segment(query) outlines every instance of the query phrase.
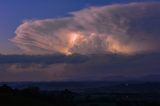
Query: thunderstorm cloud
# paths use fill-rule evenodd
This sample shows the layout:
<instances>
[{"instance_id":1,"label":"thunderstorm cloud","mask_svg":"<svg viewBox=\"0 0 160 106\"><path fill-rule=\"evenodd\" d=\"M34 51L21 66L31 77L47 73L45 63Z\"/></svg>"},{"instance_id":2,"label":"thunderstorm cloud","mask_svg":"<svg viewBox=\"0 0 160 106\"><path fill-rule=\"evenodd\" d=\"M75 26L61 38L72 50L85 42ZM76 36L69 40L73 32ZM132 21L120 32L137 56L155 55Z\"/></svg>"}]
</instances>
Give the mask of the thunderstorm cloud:
<instances>
[{"instance_id":1,"label":"thunderstorm cloud","mask_svg":"<svg viewBox=\"0 0 160 106\"><path fill-rule=\"evenodd\" d=\"M130 3L128 4L116 4L103 6L86 8L79 11L71 12L69 16L61 18L52 19L32 20L28 20L24 21L21 25L19 25L15 32L16 36L11 40L27 54L55 54L59 53L67 55L74 54L103 54L107 53L120 54L134 54L156 52L160 51L159 41L160 43L160 3Z\"/></svg>"}]
</instances>

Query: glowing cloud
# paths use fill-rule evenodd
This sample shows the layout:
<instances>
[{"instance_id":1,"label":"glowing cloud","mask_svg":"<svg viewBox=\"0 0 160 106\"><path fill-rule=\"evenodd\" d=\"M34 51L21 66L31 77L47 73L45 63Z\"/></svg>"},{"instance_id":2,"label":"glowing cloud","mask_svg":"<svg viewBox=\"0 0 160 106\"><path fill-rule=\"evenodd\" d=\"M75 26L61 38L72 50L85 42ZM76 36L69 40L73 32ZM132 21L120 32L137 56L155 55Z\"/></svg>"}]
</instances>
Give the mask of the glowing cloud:
<instances>
[{"instance_id":1,"label":"glowing cloud","mask_svg":"<svg viewBox=\"0 0 160 106\"><path fill-rule=\"evenodd\" d=\"M106 40L107 45L108 43L108 47L106 49L111 52L114 53L120 53L131 54L135 52L131 49L133 48L131 48L126 45L121 44L118 40L116 40L113 38L109 36L108 37Z\"/></svg>"},{"instance_id":2,"label":"glowing cloud","mask_svg":"<svg viewBox=\"0 0 160 106\"><path fill-rule=\"evenodd\" d=\"M71 16L65 18L53 19L35 20L25 21L18 27L16 31L16 36L12 40L17 46L24 50L24 53L31 54L49 54L60 53L68 55L75 53L84 54L112 53L129 54L143 53L154 52L159 52L160 48L158 45L160 41L160 33L159 29L160 25L160 3L132 3L128 4L122 4L110 5L99 7L93 7L85 9L75 12L71 13Z\"/></svg>"}]
</instances>

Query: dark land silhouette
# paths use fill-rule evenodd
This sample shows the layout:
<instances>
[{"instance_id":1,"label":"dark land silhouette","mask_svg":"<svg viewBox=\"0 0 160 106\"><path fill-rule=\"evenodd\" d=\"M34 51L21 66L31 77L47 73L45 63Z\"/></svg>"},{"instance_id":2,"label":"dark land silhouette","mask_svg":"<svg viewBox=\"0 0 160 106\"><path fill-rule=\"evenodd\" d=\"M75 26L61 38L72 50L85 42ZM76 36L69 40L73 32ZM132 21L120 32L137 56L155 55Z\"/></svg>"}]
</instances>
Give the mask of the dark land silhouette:
<instances>
[{"instance_id":1,"label":"dark land silhouette","mask_svg":"<svg viewBox=\"0 0 160 106\"><path fill-rule=\"evenodd\" d=\"M32 87L20 88L13 88L5 84L1 85L0 88L0 106L160 106L160 83L148 83L134 84L130 84L124 83L126 84L117 84L111 87L102 87L91 89L86 89L85 91L77 92L66 89L62 90L42 90L38 87L30 86Z\"/></svg>"}]
</instances>

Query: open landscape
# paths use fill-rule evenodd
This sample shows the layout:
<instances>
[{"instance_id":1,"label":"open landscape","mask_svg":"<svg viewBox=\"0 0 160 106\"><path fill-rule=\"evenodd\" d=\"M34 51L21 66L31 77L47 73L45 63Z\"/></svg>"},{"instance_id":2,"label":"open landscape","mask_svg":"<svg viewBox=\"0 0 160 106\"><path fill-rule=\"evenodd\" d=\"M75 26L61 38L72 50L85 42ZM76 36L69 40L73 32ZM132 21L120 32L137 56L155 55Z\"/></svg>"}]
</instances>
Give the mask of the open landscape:
<instances>
[{"instance_id":1,"label":"open landscape","mask_svg":"<svg viewBox=\"0 0 160 106\"><path fill-rule=\"evenodd\" d=\"M25 82L21 83L13 82L11 83L1 83L0 90L0 98L1 100L0 105L7 106L29 106L27 105L36 106L88 106L129 106L127 105L134 106L147 106L154 105L152 106L160 105L160 82Z\"/></svg>"}]
</instances>

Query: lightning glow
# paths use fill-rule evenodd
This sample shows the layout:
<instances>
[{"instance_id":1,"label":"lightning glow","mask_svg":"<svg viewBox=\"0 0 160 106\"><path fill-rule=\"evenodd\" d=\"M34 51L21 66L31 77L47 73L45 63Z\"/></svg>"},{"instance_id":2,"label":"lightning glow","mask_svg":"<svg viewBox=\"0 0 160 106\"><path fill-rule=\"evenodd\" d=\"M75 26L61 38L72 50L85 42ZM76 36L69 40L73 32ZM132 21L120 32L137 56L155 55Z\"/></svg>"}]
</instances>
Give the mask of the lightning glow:
<instances>
[{"instance_id":1,"label":"lightning glow","mask_svg":"<svg viewBox=\"0 0 160 106\"><path fill-rule=\"evenodd\" d=\"M131 54L134 53L133 49L129 47L126 46L128 45L124 45L122 44L118 41L109 36L108 36L106 40L106 42L108 45L108 46L107 50L113 53L120 53L125 54L123 53L127 54Z\"/></svg>"},{"instance_id":2,"label":"lightning glow","mask_svg":"<svg viewBox=\"0 0 160 106\"><path fill-rule=\"evenodd\" d=\"M69 36L68 43L66 49L64 49L64 54L69 55L73 54L72 53L70 50L78 43L78 40L80 35L78 33L72 32L70 34L69 32Z\"/></svg>"}]
</instances>

